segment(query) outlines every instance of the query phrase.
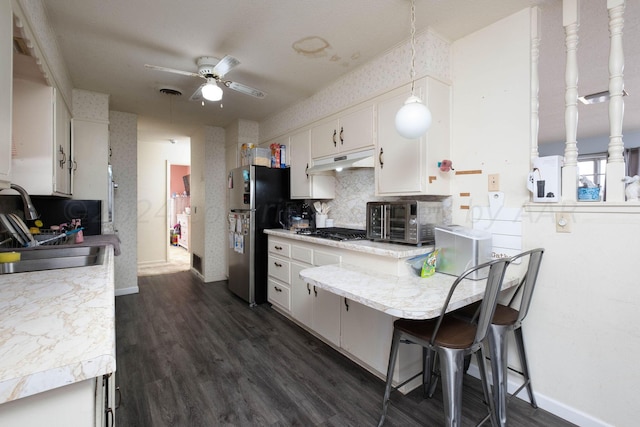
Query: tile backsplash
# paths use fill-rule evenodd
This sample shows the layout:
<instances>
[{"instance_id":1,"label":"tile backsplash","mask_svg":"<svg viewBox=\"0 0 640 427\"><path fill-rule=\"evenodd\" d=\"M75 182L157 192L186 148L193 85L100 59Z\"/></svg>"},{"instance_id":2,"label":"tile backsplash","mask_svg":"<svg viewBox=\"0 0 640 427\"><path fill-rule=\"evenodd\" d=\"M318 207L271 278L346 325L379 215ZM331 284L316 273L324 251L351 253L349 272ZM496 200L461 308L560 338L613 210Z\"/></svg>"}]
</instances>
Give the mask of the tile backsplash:
<instances>
[{"instance_id":1,"label":"tile backsplash","mask_svg":"<svg viewBox=\"0 0 640 427\"><path fill-rule=\"evenodd\" d=\"M329 218L333 218L336 226L362 229L366 228L366 203L370 201L410 199L433 202L442 205L443 213L443 224L451 224L452 210L451 197L433 196L391 197L379 197L375 196L374 168L356 168L336 172L336 197L332 200L326 201L330 208Z\"/></svg>"}]
</instances>

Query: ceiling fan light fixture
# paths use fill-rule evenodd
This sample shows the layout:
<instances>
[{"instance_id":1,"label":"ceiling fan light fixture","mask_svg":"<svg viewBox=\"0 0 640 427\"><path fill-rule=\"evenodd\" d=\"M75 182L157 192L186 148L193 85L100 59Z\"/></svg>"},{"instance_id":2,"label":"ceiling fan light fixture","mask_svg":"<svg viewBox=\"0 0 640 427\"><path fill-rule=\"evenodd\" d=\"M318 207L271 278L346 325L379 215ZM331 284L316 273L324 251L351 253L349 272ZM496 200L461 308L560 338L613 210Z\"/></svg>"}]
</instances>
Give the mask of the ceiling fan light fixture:
<instances>
[{"instance_id":1,"label":"ceiling fan light fixture","mask_svg":"<svg viewBox=\"0 0 640 427\"><path fill-rule=\"evenodd\" d=\"M209 77L206 84L202 88L202 95L206 100L211 101L219 101L222 99L223 93L222 89L218 86L215 80Z\"/></svg>"}]
</instances>

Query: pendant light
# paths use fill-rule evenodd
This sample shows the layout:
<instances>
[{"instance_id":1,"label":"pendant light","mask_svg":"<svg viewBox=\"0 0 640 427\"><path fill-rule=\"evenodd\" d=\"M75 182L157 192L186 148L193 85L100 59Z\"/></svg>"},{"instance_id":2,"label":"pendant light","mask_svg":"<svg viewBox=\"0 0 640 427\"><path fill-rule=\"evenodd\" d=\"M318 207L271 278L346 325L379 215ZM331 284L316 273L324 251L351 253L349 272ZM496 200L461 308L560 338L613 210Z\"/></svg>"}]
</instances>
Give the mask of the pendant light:
<instances>
[{"instance_id":1,"label":"pendant light","mask_svg":"<svg viewBox=\"0 0 640 427\"><path fill-rule=\"evenodd\" d=\"M206 100L213 101L220 101L222 98L223 92L221 88L217 84L214 78L207 78L207 82L202 88L202 95Z\"/></svg>"},{"instance_id":2,"label":"pendant light","mask_svg":"<svg viewBox=\"0 0 640 427\"><path fill-rule=\"evenodd\" d=\"M397 132L402 136L408 139L415 139L420 137L427 131L431 124L432 118L431 113L419 97L415 95L414 91L415 75L415 0L411 0L411 68L410 72L411 82L411 95L397 113L395 119L395 124Z\"/></svg>"}]
</instances>

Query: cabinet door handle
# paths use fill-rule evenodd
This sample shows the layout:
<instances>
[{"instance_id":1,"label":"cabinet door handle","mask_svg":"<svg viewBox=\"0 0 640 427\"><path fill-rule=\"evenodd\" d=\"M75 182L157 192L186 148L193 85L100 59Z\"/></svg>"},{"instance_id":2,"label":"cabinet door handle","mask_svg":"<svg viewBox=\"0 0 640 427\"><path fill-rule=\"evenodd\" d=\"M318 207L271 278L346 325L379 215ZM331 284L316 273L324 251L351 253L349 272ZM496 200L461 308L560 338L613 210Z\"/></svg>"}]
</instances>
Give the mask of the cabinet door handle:
<instances>
[{"instance_id":1,"label":"cabinet door handle","mask_svg":"<svg viewBox=\"0 0 640 427\"><path fill-rule=\"evenodd\" d=\"M314 287L313 286L315 296L317 297L318 294L317 291L315 284Z\"/></svg>"},{"instance_id":2,"label":"cabinet door handle","mask_svg":"<svg viewBox=\"0 0 640 427\"><path fill-rule=\"evenodd\" d=\"M306 165L305 172L307 179L309 178L308 170L309 166L308 162Z\"/></svg>"},{"instance_id":3,"label":"cabinet door handle","mask_svg":"<svg viewBox=\"0 0 640 427\"><path fill-rule=\"evenodd\" d=\"M106 418L106 425L109 426L113 426L114 424L114 412L112 408L108 408L105 410Z\"/></svg>"},{"instance_id":4,"label":"cabinet door handle","mask_svg":"<svg viewBox=\"0 0 640 427\"><path fill-rule=\"evenodd\" d=\"M342 146L344 141L343 136L343 127L341 127L340 132L340 138L341 144Z\"/></svg>"},{"instance_id":5,"label":"cabinet door handle","mask_svg":"<svg viewBox=\"0 0 640 427\"><path fill-rule=\"evenodd\" d=\"M348 301L345 297L344 300L344 302L346 311L349 311L349 306Z\"/></svg>"},{"instance_id":6,"label":"cabinet door handle","mask_svg":"<svg viewBox=\"0 0 640 427\"><path fill-rule=\"evenodd\" d=\"M310 286L308 282L307 284L307 288L309 296L311 293Z\"/></svg>"},{"instance_id":7,"label":"cabinet door handle","mask_svg":"<svg viewBox=\"0 0 640 427\"><path fill-rule=\"evenodd\" d=\"M117 396L117 401L115 409L117 409L116 410L120 408L122 400L122 393L120 387L116 387L115 392L116 390Z\"/></svg>"},{"instance_id":8,"label":"cabinet door handle","mask_svg":"<svg viewBox=\"0 0 640 427\"><path fill-rule=\"evenodd\" d=\"M59 161L59 166L62 170L66 161L66 155L62 146L61 144L59 147L59 152L62 156L60 157L62 157Z\"/></svg>"},{"instance_id":9,"label":"cabinet door handle","mask_svg":"<svg viewBox=\"0 0 640 427\"><path fill-rule=\"evenodd\" d=\"M274 286L274 290L277 292L282 292L282 289L277 287L278 286Z\"/></svg>"},{"instance_id":10,"label":"cabinet door handle","mask_svg":"<svg viewBox=\"0 0 640 427\"><path fill-rule=\"evenodd\" d=\"M337 147L337 143L336 138L337 134L337 130L334 129L333 138L334 147Z\"/></svg>"},{"instance_id":11,"label":"cabinet door handle","mask_svg":"<svg viewBox=\"0 0 640 427\"><path fill-rule=\"evenodd\" d=\"M283 247L279 246L274 246L275 249L280 251L283 250Z\"/></svg>"},{"instance_id":12,"label":"cabinet door handle","mask_svg":"<svg viewBox=\"0 0 640 427\"><path fill-rule=\"evenodd\" d=\"M380 168L382 169L384 164L383 159L383 149L381 146L379 154L379 158Z\"/></svg>"},{"instance_id":13,"label":"cabinet door handle","mask_svg":"<svg viewBox=\"0 0 640 427\"><path fill-rule=\"evenodd\" d=\"M274 261L274 265L277 267L282 267L282 264L275 262Z\"/></svg>"}]
</instances>

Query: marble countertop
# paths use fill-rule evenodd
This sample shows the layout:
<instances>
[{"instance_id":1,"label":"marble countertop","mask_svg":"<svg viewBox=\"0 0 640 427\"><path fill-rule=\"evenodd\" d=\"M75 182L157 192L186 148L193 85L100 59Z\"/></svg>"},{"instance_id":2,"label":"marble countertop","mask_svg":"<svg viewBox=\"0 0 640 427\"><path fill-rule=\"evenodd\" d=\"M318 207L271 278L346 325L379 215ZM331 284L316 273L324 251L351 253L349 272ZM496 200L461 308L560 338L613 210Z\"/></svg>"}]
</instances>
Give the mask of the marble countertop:
<instances>
[{"instance_id":1,"label":"marble countertop","mask_svg":"<svg viewBox=\"0 0 640 427\"><path fill-rule=\"evenodd\" d=\"M430 245L417 246L378 242L367 240L359 240L339 241L306 235L296 234L295 232L283 229L266 229L265 233L271 235L299 241L339 248L365 253L400 259L426 254L434 250L434 246Z\"/></svg>"},{"instance_id":2,"label":"marble countertop","mask_svg":"<svg viewBox=\"0 0 640 427\"><path fill-rule=\"evenodd\" d=\"M300 272L300 276L305 282L396 317L410 319L429 319L439 316L448 292L456 277L451 275L437 273L427 279L414 276L400 277L388 274L374 273L354 265L329 265L305 269ZM454 310L480 300L484 292L486 280L473 280L467 279L460 283L451 300L448 311ZM518 276L506 276L503 289L510 288L518 283Z\"/></svg>"},{"instance_id":3,"label":"marble countertop","mask_svg":"<svg viewBox=\"0 0 640 427\"><path fill-rule=\"evenodd\" d=\"M113 262L114 248L107 244L103 265L24 273L9 274L0 276L0 404L76 382L114 372L116 368L114 274Z\"/></svg>"}]
</instances>

